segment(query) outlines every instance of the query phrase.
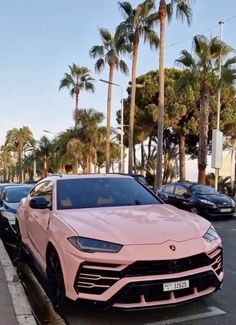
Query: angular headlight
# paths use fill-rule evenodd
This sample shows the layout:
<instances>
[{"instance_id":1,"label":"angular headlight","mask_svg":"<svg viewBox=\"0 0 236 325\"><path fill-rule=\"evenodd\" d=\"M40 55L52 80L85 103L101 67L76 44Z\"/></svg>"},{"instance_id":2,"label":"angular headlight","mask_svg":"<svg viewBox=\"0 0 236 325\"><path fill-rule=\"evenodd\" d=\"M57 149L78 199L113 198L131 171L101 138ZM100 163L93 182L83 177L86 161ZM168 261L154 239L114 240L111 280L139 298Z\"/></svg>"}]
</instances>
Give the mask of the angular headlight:
<instances>
[{"instance_id":1,"label":"angular headlight","mask_svg":"<svg viewBox=\"0 0 236 325\"><path fill-rule=\"evenodd\" d=\"M119 244L110 242L93 239L89 238L76 236L77 237L72 237L68 238L69 242L74 246L80 250L84 252L90 253L97 252L101 252L116 253L120 251L120 250L123 246Z\"/></svg>"},{"instance_id":2,"label":"angular headlight","mask_svg":"<svg viewBox=\"0 0 236 325\"><path fill-rule=\"evenodd\" d=\"M216 240L220 238L218 234L212 225L211 225L203 237L207 242L210 242Z\"/></svg>"},{"instance_id":3,"label":"angular headlight","mask_svg":"<svg viewBox=\"0 0 236 325\"><path fill-rule=\"evenodd\" d=\"M199 199L200 201L201 202L205 204L209 205L213 207L217 207L216 204L208 200L204 199Z\"/></svg>"}]
</instances>

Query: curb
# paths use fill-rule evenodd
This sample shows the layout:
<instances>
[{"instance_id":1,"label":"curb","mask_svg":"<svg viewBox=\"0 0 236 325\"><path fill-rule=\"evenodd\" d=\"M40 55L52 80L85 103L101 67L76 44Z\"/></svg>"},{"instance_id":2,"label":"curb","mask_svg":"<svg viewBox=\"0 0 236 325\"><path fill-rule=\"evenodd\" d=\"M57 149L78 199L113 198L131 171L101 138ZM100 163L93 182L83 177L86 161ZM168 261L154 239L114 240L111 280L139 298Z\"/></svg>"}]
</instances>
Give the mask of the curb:
<instances>
[{"instance_id":1,"label":"curb","mask_svg":"<svg viewBox=\"0 0 236 325\"><path fill-rule=\"evenodd\" d=\"M16 318L19 325L37 325L36 321L33 315L32 310L27 297L24 290L19 278L11 261L1 239L0 240L0 262L2 265L4 272L8 288L11 298Z\"/></svg>"}]
</instances>

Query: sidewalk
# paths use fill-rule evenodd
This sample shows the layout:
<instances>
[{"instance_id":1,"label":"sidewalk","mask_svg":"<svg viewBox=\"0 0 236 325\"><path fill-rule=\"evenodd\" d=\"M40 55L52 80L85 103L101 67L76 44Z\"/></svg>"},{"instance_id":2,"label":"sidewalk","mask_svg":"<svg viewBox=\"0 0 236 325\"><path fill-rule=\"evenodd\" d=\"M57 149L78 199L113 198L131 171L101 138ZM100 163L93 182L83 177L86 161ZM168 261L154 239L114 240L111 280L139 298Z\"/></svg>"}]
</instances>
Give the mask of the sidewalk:
<instances>
[{"instance_id":1,"label":"sidewalk","mask_svg":"<svg viewBox=\"0 0 236 325\"><path fill-rule=\"evenodd\" d=\"M0 240L0 325L37 325L34 317L29 303L22 285L9 257L6 251L1 239Z\"/></svg>"}]
</instances>

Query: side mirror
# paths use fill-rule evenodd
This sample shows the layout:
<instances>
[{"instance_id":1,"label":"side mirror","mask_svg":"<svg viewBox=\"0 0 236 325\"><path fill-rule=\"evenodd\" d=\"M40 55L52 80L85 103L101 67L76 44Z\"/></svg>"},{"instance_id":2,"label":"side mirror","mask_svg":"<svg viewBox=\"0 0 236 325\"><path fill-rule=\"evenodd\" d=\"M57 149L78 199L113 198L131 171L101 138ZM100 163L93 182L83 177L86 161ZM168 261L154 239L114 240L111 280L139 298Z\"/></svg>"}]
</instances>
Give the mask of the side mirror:
<instances>
[{"instance_id":1,"label":"side mirror","mask_svg":"<svg viewBox=\"0 0 236 325\"><path fill-rule=\"evenodd\" d=\"M29 206L34 209L51 209L51 207L50 202L45 199L45 197L41 196L33 198L32 198L29 203Z\"/></svg>"},{"instance_id":2,"label":"side mirror","mask_svg":"<svg viewBox=\"0 0 236 325\"><path fill-rule=\"evenodd\" d=\"M189 198L190 196L190 194L186 192L184 193L183 194L184 199L185 198Z\"/></svg>"},{"instance_id":3,"label":"side mirror","mask_svg":"<svg viewBox=\"0 0 236 325\"><path fill-rule=\"evenodd\" d=\"M168 195L166 193L160 192L156 194L158 195L157 196L164 202L167 202L168 200Z\"/></svg>"}]
</instances>

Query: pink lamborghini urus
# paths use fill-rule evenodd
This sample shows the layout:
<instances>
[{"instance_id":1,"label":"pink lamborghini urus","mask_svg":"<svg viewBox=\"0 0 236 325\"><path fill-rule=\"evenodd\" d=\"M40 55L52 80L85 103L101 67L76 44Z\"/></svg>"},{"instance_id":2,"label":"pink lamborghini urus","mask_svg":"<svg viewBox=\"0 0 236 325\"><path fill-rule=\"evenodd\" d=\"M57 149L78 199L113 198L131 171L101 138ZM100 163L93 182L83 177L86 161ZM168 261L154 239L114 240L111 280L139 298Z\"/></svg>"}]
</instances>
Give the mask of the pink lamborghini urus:
<instances>
[{"instance_id":1,"label":"pink lamborghini urus","mask_svg":"<svg viewBox=\"0 0 236 325\"><path fill-rule=\"evenodd\" d=\"M104 307L117 307L125 309L170 306L200 298L212 294L220 288L223 280L222 257L222 246L220 238L214 228L206 219L163 203L153 192L130 176L111 174L103 175L91 174L89 175L59 175L46 178L37 183L26 198L22 200L17 213L16 227L19 239L19 251L22 255L29 254L45 273L50 290L51 298L56 308L60 308L67 299L84 301Z\"/></svg>"}]
</instances>

